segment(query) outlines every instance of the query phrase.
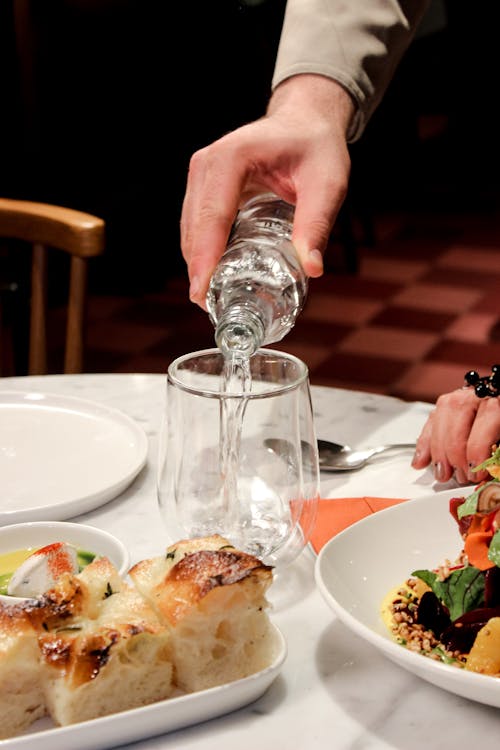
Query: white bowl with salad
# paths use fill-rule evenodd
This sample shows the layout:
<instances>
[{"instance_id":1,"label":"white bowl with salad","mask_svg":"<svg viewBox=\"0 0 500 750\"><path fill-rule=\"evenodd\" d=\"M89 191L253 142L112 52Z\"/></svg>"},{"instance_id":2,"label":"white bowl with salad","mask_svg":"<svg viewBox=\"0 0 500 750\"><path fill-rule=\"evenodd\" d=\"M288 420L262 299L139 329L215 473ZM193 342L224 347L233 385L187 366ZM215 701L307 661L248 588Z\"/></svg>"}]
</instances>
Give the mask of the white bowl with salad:
<instances>
[{"instance_id":1,"label":"white bowl with salad","mask_svg":"<svg viewBox=\"0 0 500 750\"><path fill-rule=\"evenodd\" d=\"M107 557L117 569L121 576L126 576L130 563L128 551L122 542L110 533L89 525L67 522L38 521L22 523L0 527L0 601L12 604L36 598L52 587L55 580L64 572L78 573L96 557Z\"/></svg>"}]
</instances>

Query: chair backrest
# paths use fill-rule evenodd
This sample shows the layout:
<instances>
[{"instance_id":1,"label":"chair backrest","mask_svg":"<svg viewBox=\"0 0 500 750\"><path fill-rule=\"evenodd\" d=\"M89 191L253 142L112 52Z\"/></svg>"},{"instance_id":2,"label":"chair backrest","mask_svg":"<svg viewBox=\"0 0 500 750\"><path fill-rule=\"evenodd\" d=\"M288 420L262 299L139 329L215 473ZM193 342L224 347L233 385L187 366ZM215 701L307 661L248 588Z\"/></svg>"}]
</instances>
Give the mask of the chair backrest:
<instances>
[{"instance_id":1,"label":"chair backrest","mask_svg":"<svg viewBox=\"0 0 500 750\"><path fill-rule=\"evenodd\" d=\"M103 220L90 214L50 204L0 198L0 237L32 243L30 322L28 374L45 374L47 370L47 328L48 250L54 248L70 254L70 268L64 363L64 373L75 373L83 371L83 363L88 264L89 258L102 255L105 245L105 224Z\"/></svg>"}]
</instances>

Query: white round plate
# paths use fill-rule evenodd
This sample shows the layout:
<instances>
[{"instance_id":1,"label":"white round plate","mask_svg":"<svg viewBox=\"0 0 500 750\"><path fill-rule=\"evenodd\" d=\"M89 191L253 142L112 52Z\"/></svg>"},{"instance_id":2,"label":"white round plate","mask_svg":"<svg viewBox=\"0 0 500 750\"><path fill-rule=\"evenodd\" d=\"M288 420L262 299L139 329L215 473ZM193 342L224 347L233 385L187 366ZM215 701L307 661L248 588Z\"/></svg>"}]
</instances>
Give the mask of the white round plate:
<instances>
[{"instance_id":1,"label":"white round plate","mask_svg":"<svg viewBox=\"0 0 500 750\"><path fill-rule=\"evenodd\" d=\"M376 647L394 662L439 687L466 698L500 708L500 679L459 669L412 652L395 642L380 617L380 607L383 599L390 590L405 580L416 569L431 569L448 559L453 560L460 552L462 544L457 525L449 511L449 500L453 497L466 496L472 492L473 487L465 487L411 500L376 513L356 523L329 541L321 550L316 561L315 576L319 590L327 603L343 623L359 636Z\"/></svg>"},{"instance_id":2,"label":"white round plate","mask_svg":"<svg viewBox=\"0 0 500 750\"><path fill-rule=\"evenodd\" d=\"M0 392L0 525L36 520L62 520L88 511L114 498L129 485L146 463L148 443L146 435L140 426L124 413L97 403L78 398L37 392Z\"/></svg>"},{"instance_id":3,"label":"white round plate","mask_svg":"<svg viewBox=\"0 0 500 750\"><path fill-rule=\"evenodd\" d=\"M130 558L127 548L120 540L110 533L89 525L60 521L37 521L4 526L0 528L0 550L2 554L21 549L39 548L57 542L65 542L74 546L102 557L107 557L123 578L127 575L130 564ZM18 601L24 601L24 598L0 595L0 601L11 603Z\"/></svg>"}]
</instances>

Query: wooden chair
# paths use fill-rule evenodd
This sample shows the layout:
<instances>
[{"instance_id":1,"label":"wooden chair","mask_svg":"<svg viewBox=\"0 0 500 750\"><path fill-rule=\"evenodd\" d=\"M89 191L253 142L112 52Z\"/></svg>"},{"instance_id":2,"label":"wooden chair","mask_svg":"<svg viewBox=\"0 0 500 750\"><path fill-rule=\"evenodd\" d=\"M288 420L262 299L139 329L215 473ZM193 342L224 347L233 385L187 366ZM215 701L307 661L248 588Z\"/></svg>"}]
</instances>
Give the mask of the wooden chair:
<instances>
[{"instance_id":1,"label":"wooden chair","mask_svg":"<svg viewBox=\"0 0 500 750\"><path fill-rule=\"evenodd\" d=\"M105 243L105 224L102 219L86 213L50 204L0 198L0 238L23 241L32 244L28 374L47 374L47 310L48 252L53 249L62 250L70 255L69 283L64 362L64 373L82 372L83 364L85 313L87 290L88 259L103 254ZM2 362L2 352L0 339L0 373Z\"/></svg>"}]
</instances>

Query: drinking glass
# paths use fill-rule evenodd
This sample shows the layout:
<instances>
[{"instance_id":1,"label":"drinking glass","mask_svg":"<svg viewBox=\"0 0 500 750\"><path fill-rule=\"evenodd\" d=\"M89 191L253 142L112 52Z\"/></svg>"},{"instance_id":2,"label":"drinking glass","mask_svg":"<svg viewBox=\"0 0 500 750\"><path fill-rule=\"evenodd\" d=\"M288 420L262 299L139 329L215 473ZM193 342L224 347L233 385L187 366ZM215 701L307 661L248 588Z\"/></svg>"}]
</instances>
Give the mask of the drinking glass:
<instances>
[{"instance_id":1,"label":"drinking glass","mask_svg":"<svg viewBox=\"0 0 500 750\"><path fill-rule=\"evenodd\" d=\"M294 356L269 349L259 349L248 361L247 379L239 378L238 367L227 381L224 359L219 349L209 349L180 356L168 367L166 411L161 432L158 479L158 497L160 510L171 541L220 533L235 546L262 559L267 564L283 566L293 561L307 544L315 522L319 493L318 458L307 366ZM265 441L277 439L277 448L271 450Z\"/></svg>"}]
</instances>

